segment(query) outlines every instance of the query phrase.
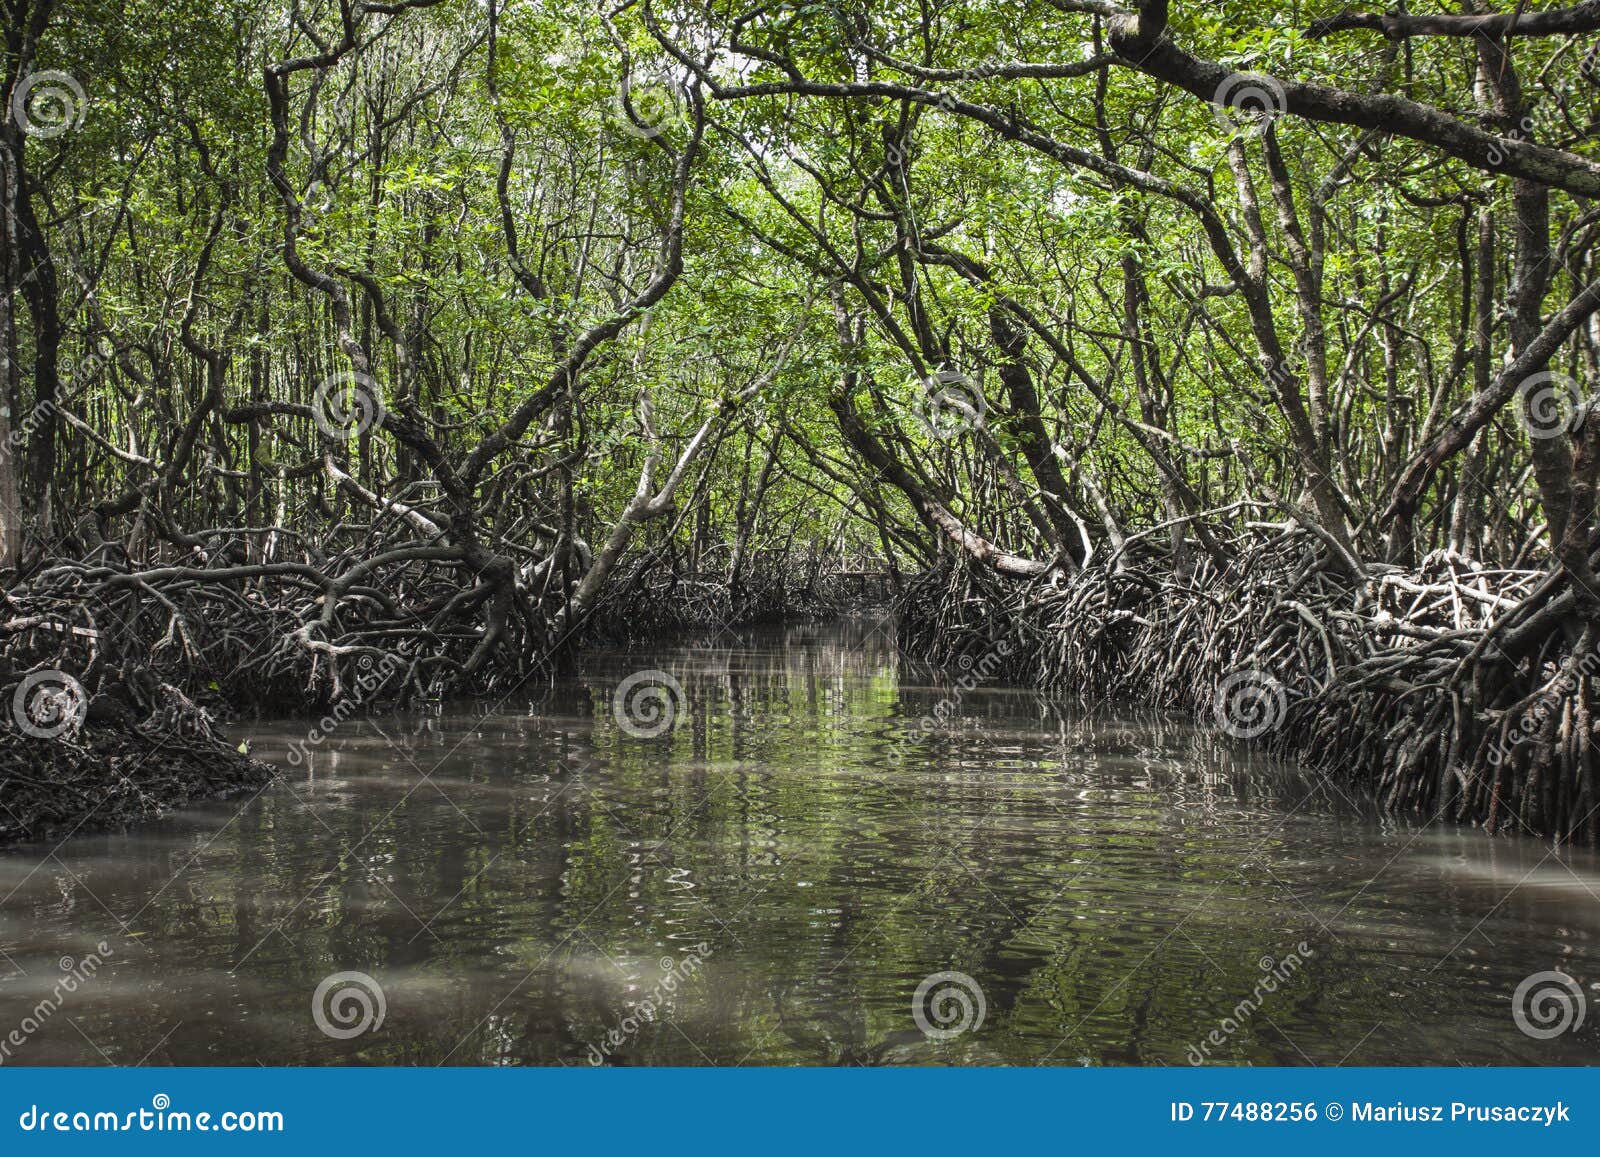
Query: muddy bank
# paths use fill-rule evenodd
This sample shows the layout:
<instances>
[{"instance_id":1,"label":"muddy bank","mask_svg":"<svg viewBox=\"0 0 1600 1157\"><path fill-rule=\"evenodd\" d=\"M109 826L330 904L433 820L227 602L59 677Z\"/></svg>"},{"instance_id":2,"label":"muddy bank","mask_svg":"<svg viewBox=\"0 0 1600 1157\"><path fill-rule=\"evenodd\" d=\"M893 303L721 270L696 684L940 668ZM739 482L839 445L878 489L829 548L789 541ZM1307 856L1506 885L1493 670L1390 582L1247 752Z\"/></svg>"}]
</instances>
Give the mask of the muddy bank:
<instances>
[{"instance_id":1,"label":"muddy bank","mask_svg":"<svg viewBox=\"0 0 1600 1157\"><path fill-rule=\"evenodd\" d=\"M834 617L862 600L862 583L752 568L735 590L712 576L643 571L619 585L582 627L515 657L502 647L481 669L470 669L477 636L394 617L374 599L369 622L350 615L332 644L300 632L317 607L287 585L263 580L263 589L242 592L156 572L133 580L120 570L64 563L14 587L2 597L9 616L0 619L0 844L146 820L190 801L253 791L270 780L274 770L242 753L223 722L237 715L264 712L312 717L369 711L380 705L509 693L532 677L548 678L553 659L601 641L779 619Z\"/></svg>"},{"instance_id":2,"label":"muddy bank","mask_svg":"<svg viewBox=\"0 0 1600 1157\"><path fill-rule=\"evenodd\" d=\"M253 758L227 739L210 711L146 671L90 689L65 671L43 668L19 673L7 669L0 700L7 713L0 734L0 845L64 836L82 831L129 826L197 800L229 797L259 790L277 774L271 766Z\"/></svg>"}]
</instances>

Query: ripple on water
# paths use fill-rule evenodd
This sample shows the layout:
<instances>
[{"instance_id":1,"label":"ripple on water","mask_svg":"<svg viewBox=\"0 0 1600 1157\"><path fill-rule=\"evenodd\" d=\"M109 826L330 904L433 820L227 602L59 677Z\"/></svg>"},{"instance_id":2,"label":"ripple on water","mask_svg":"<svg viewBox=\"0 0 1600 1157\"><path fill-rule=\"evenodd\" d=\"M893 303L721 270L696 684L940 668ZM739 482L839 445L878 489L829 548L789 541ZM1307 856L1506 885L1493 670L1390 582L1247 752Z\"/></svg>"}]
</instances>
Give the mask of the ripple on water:
<instances>
[{"instance_id":1,"label":"ripple on water","mask_svg":"<svg viewBox=\"0 0 1600 1157\"><path fill-rule=\"evenodd\" d=\"M621 1022L631 1025L609 1064L1184 1064L1216 1032L1202 1060L1227 1063L1593 1063L1600 1058L1600 1016L1552 1042L1523 1037L1509 1015L1512 989L1528 973L1559 967L1587 985L1600 981L1600 859L1441 826L1377 821L1279 764L1257 763L1170 716L1084 712L1027 690L956 686L918 671L903 686L882 635L861 625L755 633L734 643L595 654L536 699L343 722L274 788L248 804L210 802L125 835L99 835L0 855L0 1029L21 1020L52 988L63 954L78 959L104 939L115 955L17 1055L31 1063L583 1063ZM326 1036L311 1017L311 994L325 977L352 970L372 976L387 1002L382 1026L347 1041ZM656 738L631 738L611 716L613 691L626 675L646 667L671 671L685 689L673 729ZM927 976L963 973L983 997L982 1024L944 1041L923 1035L911 999ZM245 728L258 755L284 760L308 725L261 723Z\"/></svg>"}]
</instances>

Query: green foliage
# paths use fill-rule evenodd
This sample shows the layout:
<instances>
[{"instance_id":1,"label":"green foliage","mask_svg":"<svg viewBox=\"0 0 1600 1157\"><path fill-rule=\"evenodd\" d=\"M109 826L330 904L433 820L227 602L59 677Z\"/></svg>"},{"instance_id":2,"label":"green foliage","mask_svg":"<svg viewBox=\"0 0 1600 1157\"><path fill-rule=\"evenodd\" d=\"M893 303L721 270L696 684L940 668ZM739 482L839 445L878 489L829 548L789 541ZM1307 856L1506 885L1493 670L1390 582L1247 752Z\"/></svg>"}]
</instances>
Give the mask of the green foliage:
<instances>
[{"instance_id":1,"label":"green foliage","mask_svg":"<svg viewBox=\"0 0 1600 1157\"><path fill-rule=\"evenodd\" d=\"M967 117L910 101L767 96L720 102L702 87L710 117L689 200L684 276L665 300L585 363L570 411L525 439L542 470L568 457L584 535L599 536L630 499L645 452L638 412L647 397L665 446L676 450L722 402L768 372L773 379L721 437L700 486L716 527L731 528L757 450L786 430L773 507L803 513L803 535L871 539L859 495L870 491L899 525L914 521L842 448L829 398L853 372L871 428L993 534L1037 551L1043 545L1002 484L1008 470L1032 488L990 321L1017 302L1059 338L1059 348L1031 334L1024 357L1071 480L1102 479L1121 520L1160 520L1163 483L1148 454L1152 436L1206 502L1235 498L1251 484L1226 458L1241 439L1269 478L1296 473L1284 418L1264 383L1245 305L1188 208L1010 140ZM364 44L320 77L294 76L289 174L305 213L294 242L310 267L372 278L415 360L398 359L371 303L346 278L389 405L415 404L463 455L547 380L579 333L616 311L655 271L670 198L673 152L689 138L688 98L678 90L656 140L634 130L620 108L625 63L634 83L681 85L685 73L636 10L608 18L596 7L515 3L499 11L491 50L484 5L454 1L363 24ZM109 339L120 354L70 399L80 416L115 443L160 456L205 387L178 336L187 312L195 339L231 355L225 402L308 401L317 382L342 369L327 305L286 270L283 205L264 177L268 133L262 68L338 39L338 8L260 3L144 2L63 8L37 62L78 76L91 103L77 132L29 146L49 206L51 246L91 293L62 296L70 359ZM1328 451L1346 494L1374 499L1435 410L1470 390L1461 362L1468 283L1460 238L1483 209L1506 236L1507 188L1412 141L1282 118L1275 127L1303 225L1315 200L1328 371L1338 378ZM1214 108L1127 70L1043 80L1007 80L995 67L1018 61L1078 62L1105 48L1103 26L1040 0L966 0L933 9L833 1L784 5L739 28L745 42L817 81L910 80L1004 112L1014 123L1199 194L1247 250L1229 149L1243 148L1267 234L1266 278L1285 347L1303 336L1284 232L1268 193L1259 131L1220 124ZM1193 52L1231 65L1461 107L1474 90L1471 47L1448 39L1408 43L1401 55L1377 36L1308 40L1304 9L1232 0L1177 8L1172 34ZM1592 153L1596 95L1558 39L1518 42L1519 67L1544 83L1533 111L1538 135ZM940 439L915 422L921 378L942 368L972 377L994 414L991 445ZM721 10L684 4L666 31L701 53L724 84L780 83L787 73L770 59L735 56ZM294 471L316 446L310 430L277 421L222 431L218 469ZM139 467L66 430L85 501L139 480ZM364 478L401 477L402 448L383 438L361 448ZM926 242L983 263L982 285L916 245ZM865 327L859 348L841 349L834 300ZM958 80L922 81L889 61L968 71ZM195 482L199 507L215 498L216 477ZM1558 198L1558 231L1582 211ZM253 482L301 496L301 481ZM215 222L209 266L195 274ZM1304 346L1289 369L1305 380Z\"/></svg>"}]
</instances>

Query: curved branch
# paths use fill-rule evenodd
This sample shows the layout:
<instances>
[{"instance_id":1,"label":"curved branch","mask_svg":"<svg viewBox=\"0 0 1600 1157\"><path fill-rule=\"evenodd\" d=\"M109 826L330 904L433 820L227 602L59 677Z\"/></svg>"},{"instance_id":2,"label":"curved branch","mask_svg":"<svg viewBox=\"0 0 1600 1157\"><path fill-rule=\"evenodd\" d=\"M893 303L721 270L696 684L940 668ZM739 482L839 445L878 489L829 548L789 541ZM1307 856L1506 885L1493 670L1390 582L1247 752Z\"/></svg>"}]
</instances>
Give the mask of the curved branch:
<instances>
[{"instance_id":1,"label":"curved branch","mask_svg":"<svg viewBox=\"0 0 1600 1157\"><path fill-rule=\"evenodd\" d=\"M1479 35L1497 39L1513 36L1542 36L1580 33L1600 30L1600 0L1586 0L1572 7L1536 12L1525 12L1520 4L1515 12L1477 15L1413 14L1392 11L1383 14L1348 11L1312 21L1305 34L1308 39L1320 39L1345 31L1363 30L1380 32L1389 39L1404 39L1416 36L1469 37Z\"/></svg>"},{"instance_id":2,"label":"curved branch","mask_svg":"<svg viewBox=\"0 0 1600 1157\"><path fill-rule=\"evenodd\" d=\"M1263 73L1241 72L1186 52L1175 44L1167 32L1168 0L1143 0L1136 13L1125 13L1110 22L1110 44L1126 65L1214 104L1219 93L1244 87L1281 93L1284 112L1309 120L1344 124L1396 134L1436 148L1480 170L1518 177L1584 197L1600 196L1600 165L1577 155L1513 137L1497 136L1432 107L1391 94L1362 95L1325 85L1290 80Z\"/></svg>"}]
</instances>

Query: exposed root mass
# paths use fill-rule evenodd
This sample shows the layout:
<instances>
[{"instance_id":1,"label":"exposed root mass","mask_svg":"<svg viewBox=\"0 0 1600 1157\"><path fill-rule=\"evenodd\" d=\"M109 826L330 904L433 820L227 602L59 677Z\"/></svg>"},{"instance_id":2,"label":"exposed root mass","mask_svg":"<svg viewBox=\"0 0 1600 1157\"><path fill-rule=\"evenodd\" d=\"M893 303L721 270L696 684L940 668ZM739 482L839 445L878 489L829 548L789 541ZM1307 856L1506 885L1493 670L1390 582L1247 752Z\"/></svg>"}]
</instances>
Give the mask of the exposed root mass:
<instances>
[{"instance_id":1,"label":"exposed root mass","mask_svg":"<svg viewBox=\"0 0 1600 1157\"><path fill-rule=\"evenodd\" d=\"M1229 735L1300 762L1353 791L1371 792L1387 810L1593 844L1600 835L1595 780L1597 639L1570 624L1570 606L1544 572L1485 568L1439 551L1414 568L1369 565L1357 579L1326 568L1318 541L1299 531L1241 537L1225 567L1202 557L1189 574L1179 576L1156 549L1124 553L1056 585L1019 586L974 566L948 567L922 577L901 605L902 641L907 648L941 663L969 659L999 638L1012 639L1007 674L1061 691L1182 709Z\"/></svg>"}]
</instances>

